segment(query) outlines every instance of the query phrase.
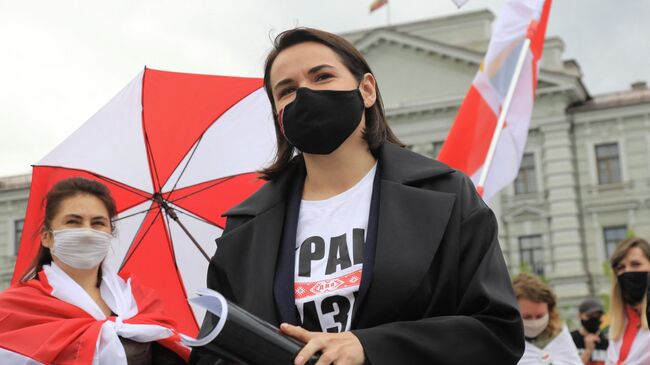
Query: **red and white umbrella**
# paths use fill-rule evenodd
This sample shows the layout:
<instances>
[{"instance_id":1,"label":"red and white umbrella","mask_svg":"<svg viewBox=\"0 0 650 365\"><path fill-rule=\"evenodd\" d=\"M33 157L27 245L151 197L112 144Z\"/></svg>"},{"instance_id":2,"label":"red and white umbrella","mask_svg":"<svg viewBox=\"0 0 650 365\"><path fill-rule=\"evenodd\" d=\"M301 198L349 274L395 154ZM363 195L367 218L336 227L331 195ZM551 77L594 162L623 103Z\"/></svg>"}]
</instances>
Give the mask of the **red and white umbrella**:
<instances>
[{"instance_id":1,"label":"red and white umbrella","mask_svg":"<svg viewBox=\"0 0 650 365\"><path fill-rule=\"evenodd\" d=\"M39 229L44 215L43 199L48 190L59 180L73 176L80 176L101 181L108 185L117 203L119 214L116 222L117 234L106 262L113 268L132 275L143 285L156 289L165 302L170 315L176 319L181 332L195 337L203 312L187 304L186 298L205 285L208 261L205 256L212 256L216 249L214 239L221 235L225 221L221 214L247 197L263 184L255 172L270 161L276 148L271 108L263 88L261 79L188 74L145 69L105 106L63 142L33 167L32 182L25 223L13 279L17 281L32 262L40 245ZM182 226L171 220L165 205L175 211ZM183 230L183 225L199 243L200 251Z\"/></svg>"}]
</instances>

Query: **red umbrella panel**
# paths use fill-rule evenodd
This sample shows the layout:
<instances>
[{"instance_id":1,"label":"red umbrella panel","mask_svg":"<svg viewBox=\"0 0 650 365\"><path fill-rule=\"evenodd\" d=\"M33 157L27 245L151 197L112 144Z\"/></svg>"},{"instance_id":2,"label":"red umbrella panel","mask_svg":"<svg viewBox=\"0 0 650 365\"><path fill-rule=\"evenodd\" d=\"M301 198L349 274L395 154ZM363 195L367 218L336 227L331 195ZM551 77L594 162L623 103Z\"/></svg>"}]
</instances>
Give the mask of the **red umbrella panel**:
<instances>
[{"instance_id":1,"label":"red umbrella panel","mask_svg":"<svg viewBox=\"0 0 650 365\"><path fill-rule=\"evenodd\" d=\"M106 261L112 268L131 275L143 284L157 290L183 333L196 336L203 311L191 306L186 300L197 288L204 287L208 262L205 256L212 256L216 251L215 238L221 235L225 221L221 214L250 195L263 184L256 171L270 162L276 149L275 136L270 105L262 87L262 79L187 74L145 69L106 105L63 142L34 166L26 219L13 279L17 282L32 262L40 245L39 231L44 215L43 199L50 188L64 177L79 176L98 180L108 185L117 203L119 212L116 222L116 234ZM198 248L165 208L171 208L179 221L196 240Z\"/></svg>"}]
</instances>

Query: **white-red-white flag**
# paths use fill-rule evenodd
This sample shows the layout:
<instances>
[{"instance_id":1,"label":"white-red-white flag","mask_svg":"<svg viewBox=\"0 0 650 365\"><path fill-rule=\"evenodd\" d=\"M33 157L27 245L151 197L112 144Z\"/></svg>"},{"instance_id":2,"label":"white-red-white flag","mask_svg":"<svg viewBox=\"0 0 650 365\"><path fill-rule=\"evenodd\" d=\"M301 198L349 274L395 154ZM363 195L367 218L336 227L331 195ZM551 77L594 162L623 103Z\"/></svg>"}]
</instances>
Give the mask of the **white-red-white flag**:
<instances>
[{"instance_id":1,"label":"white-red-white flag","mask_svg":"<svg viewBox=\"0 0 650 365\"><path fill-rule=\"evenodd\" d=\"M517 62L527 39L530 39L530 47L526 50L525 59L511 102L500 137L498 141L485 183L479 190L486 201L516 178L526 143L533 105L547 22L552 0L507 0L501 12L495 22L492 35L485 58L461 106L438 157L439 160L466 173L478 185L479 180L506 96L514 75Z\"/></svg>"}]
</instances>

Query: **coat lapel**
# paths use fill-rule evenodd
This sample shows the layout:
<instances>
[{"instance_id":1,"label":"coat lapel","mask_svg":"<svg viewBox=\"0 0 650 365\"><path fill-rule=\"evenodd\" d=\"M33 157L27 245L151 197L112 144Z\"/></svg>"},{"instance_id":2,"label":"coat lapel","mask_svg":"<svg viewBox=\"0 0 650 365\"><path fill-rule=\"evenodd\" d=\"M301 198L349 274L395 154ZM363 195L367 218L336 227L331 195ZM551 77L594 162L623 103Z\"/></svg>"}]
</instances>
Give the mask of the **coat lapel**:
<instances>
[{"instance_id":1,"label":"coat lapel","mask_svg":"<svg viewBox=\"0 0 650 365\"><path fill-rule=\"evenodd\" d=\"M214 264L223 271L234 301L243 308L272 323L278 323L273 294L273 282L284 216L285 204L279 203L219 238L217 242L217 253L214 259Z\"/></svg>"},{"instance_id":2,"label":"coat lapel","mask_svg":"<svg viewBox=\"0 0 650 365\"><path fill-rule=\"evenodd\" d=\"M409 185L454 171L444 165L390 145L384 145L381 157L382 166L379 196L379 211L374 263L373 267L364 266L364 270L372 270L372 278L366 293L358 297L359 304L358 316L355 320L356 328L364 328L397 317L400 309L412 296L428 271L445 232L456 197L452 194L414 187Z\"/></svg>"},{"instance_id":3,"label":"coat lapel","mask_svg":"<svg viewBox=\"0 0 650 365\"><path fill-rule=\"evenodd\" d=\"M237 304L271 323L280 323L274 295L274 281L286 211L288 190L291 186L292 178L302 170L292 165L288 171L277 179L266 184L250 197L223 215L234 221L244 221L233 228L227 228L226 232L217 241L217 252L213 264L225 274L228 286ZM289 295L294 294L292 289Z\"/></svg>"}]
</instances>

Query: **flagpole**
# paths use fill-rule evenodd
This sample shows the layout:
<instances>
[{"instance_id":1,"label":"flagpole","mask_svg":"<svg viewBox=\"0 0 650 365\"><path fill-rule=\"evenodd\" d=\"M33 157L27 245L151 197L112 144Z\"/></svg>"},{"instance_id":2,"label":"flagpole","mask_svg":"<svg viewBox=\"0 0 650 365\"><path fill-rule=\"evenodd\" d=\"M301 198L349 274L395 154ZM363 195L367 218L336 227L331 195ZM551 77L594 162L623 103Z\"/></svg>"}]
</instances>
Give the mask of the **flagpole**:
<instances>
[{"instance_id":1,"label":"flagpole","mask_svg":"<svg viewBox=\"0 0 650 365\"><path fill-rule=\"evenodd\" d=\"M386 4L387 14L387 26L390 26L390 4L389 0Z\"/></svg>"},{"instance_id":2,"label":"flagpole","mask_svg":"<svg viewBox=\"0 0 650 365\"><path fill-rule=\"evenodd\" d=\"M483 191L499 139L504 126L505 122L516 87L523 68L528 51L531 43L531 39L527 37L524 42L511 81L497 123L495 131L493 135L487 155L485 160L483 166L477 188L480 195L483 196Z\"/></svg>"}]
</instances>

